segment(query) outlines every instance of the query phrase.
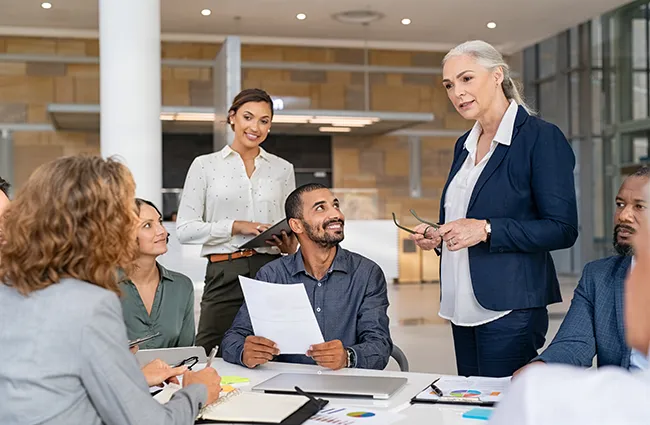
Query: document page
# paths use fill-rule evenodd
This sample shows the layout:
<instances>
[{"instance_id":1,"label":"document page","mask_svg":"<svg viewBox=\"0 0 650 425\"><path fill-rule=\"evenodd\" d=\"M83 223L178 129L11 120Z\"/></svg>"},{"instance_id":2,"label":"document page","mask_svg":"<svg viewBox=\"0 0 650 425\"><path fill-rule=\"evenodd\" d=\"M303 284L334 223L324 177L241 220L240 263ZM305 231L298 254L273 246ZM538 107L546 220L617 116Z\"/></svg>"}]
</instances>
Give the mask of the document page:
<instances>
[{"instance_id":1,"label":"document page","mask_svg":"<svg viewBox=\"0 0 650 425\"><path fill-rule=\"evenodd\" d=\"M503 378L465 377L460 377L444 376L436 384L444 395L443 399L463 399L468 401L479 400L482 402L497 402L501 400L511 381L511 377ZM431 388L427 388L416 397L417 400L441 400Z\"/></svg>"},{"instance_id":2,"label":"document page","mask_svg":"<svg viewBox=\"0 0 650 425\"><path fill-rule=\"evenodd\" d=\"M263 337L275 342L282 354L305 354L311 345L325 342L311 304L303 284L272 284L245 277L239 276L246 303L255 335Z\"/></svg>"}]
</instances>

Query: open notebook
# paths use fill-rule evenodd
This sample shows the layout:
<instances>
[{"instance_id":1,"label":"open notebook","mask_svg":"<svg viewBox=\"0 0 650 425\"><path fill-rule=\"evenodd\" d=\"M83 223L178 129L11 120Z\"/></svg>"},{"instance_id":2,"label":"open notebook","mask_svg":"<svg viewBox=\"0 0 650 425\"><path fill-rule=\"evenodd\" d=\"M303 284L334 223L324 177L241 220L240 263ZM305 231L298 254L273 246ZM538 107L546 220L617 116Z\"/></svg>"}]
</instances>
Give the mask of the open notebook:
<instances>
[{"instance_id":1,"label":"open notebook","mask_svg":"<svg viewBox=\"0 0 650 425\"><path fill-rule=\"evenodd\" d=\"M240 423L255 424L300 424L320 410L328 402L321 400L316 401L300 395L281 395L246 392L236 389L227 393L222 393L219 399L214 403L202 408L196 422ZM175 392L182 388L178 385L170 384L160 393L153 398L163 404L169 401Z\"/></svg>"}]
</instances>

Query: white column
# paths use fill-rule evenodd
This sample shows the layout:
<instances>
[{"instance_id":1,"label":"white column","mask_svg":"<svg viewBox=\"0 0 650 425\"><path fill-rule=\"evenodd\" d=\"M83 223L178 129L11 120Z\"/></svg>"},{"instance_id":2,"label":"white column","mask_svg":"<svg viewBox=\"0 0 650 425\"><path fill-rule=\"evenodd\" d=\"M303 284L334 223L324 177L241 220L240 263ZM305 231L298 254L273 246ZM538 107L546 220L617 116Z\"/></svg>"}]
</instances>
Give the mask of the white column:
<instances>
[{"instance_id":1,"label":"white column","mask_svg":"<svg viewBox=\"0 0 650 425\"><path fill-rule=\"evenodd\" d=\"M0 130L0 177L1 177L13 186L10 190L15 190L14 166L13 143L12 132L4 128Z\"/></svg>"},{"instance_id":2,"label":"white column","mask_svg":"<svg viewBox=\"0 0 650 425\"><path fill-rule=\"evenodd\" d=\"M151 200L162 210L162 133L160 117L161 95L160 0L99 0L100 60L101 156L119 156L129 167L135 178L137 196Z\"/></svg>"}]
</instances>

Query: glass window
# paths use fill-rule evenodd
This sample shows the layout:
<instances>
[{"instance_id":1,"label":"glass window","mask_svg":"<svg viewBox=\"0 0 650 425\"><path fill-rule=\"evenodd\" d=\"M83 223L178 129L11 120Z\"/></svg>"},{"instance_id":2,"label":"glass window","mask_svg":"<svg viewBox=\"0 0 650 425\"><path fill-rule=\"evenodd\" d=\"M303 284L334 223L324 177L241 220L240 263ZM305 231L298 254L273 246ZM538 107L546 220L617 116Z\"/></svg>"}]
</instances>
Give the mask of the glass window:
<instances>
[{"instance_id":1,"label":"glass window","mask_svg":"<svg viewBox=\"0 0 650 425\"><path fill-rule=\"evenodd\" d=\"M545 120L551 122L557 122L557 102L556 83L554 79L553 80L541 83L539 87L539 97L538 106L541 117Z\"/></svg>"},{"instance_id":2,"label":"glass window","mask_svg":"<svg viewBox=\"0 0 650 425\"><path fill-rule=\"evenodd\" d=\"M553 37L543 41L539 45L539 67L540 73L539 78L543 78L551 76L555 74L557 69L557 37Z\"/></svg>"},{"instance_id":3,"label":"glass window","mask_svg":"<svg viewBox=\"0 0 650 425\"><path fill-rule=\"evenodd\" d=\"M633 157L632 161L635 163L638 163L642 161L646 161L648 158L648 137L634 137L633 140L632 153Z\"/></svg>"},{"instance_id":4,"label":"glass window","mask_svg":"<svg viewBox=\"0 0 650 425\"><path fill-rule=\"evenodd\" d=\"M572 27L569 33L569 67L574 68L579 66L579 46L578 27Z\"/></svg>"},{"instance_id":5,"label":"glass window","mask_svg":"<svg viewBox=\"0 0 650 425\"><path fill-rule=\"evenodd\" d=\"M633 89L632 87L633 94L633 119L640 119L648 117L648 97L647 74L644 70L641 72L634 72L633 77Z\"/></svg>"},{"instance_id":6,"label":"glass window","mask_svg":"<svg viewBox=\"0 0 650 425\"><path fill-rule=\"evenodd\" d=\"M632 20L632 54L633 68L636 70L647 69L647 63L648 48L647 43L647 34L646 5L643 5L640 10L638 10Z\"/></svg>"},{"instance_id":7,"label":"glass window","mask_svg":"<svg viewBox=\"0 0 650 425\"><path fill-rule=\"evenodd\" d=\"M593 138L593 192L594 200L593 204L594 210L594 238L605 238L604 198L604 181L605 171L603 163L603 144L601 138Z\"/></svg>"},{"instance_id":8,"label":"glass window","mask_svg":"<svg viewBox=\"0 0 650 425\"><path fill-rule=\"evenodd\" d=\"M608 59L609 59L609 63L613 68L616 64L616 52L618 51L617 46L617 38L616 29L617 23L615 17L611 17L609 24L609 31L607 43L609 43L609 51L610 53Z\"/></svg>"},{"instance_id":9,"label":"glass window","mask_svg":"<svg viewBox=\"0 0 650 425\"><path fill-rule=\"evenodd\" d=\"M610 113L609 122L612 123L618 122L617 116L616 103L616 73L613 71L609 73L609 91Z\"/></svg>"},{"instance_id":10,"label":"glass window","mask_svg":"<svg viewBox=\"0 0 650 425\"><path fill-rule=\"evenodd\" d=\"M601 70L592 71L592 130L594 135L600 135L602 131L603 112L601 108L603 96L602 85L603 74Z\"/></svg>"},{"instance_id":11,"label":"glass window","mask_svg":"<svg viewBox=\"0 0 650 425\"><path fill-rule=\"evenodd\" d=\"M579 76L578 72L574 72L569 75L570 95L569 103L570 111L570 134L573 136L580 136L579 115L579 111L580 107L579 100Z\"/></svg>"},{"instance_id":12,"label":"glass window","mask_svg":"<svg viewBox=\"0 0 650 425\"><path fill-rule=\"evenodd\" d=\"M591 44L592 66L600 69L603 65L602 58L602 27L601 20L602 19L598 18L591 21Z\"/></svg>"}]
</instances>

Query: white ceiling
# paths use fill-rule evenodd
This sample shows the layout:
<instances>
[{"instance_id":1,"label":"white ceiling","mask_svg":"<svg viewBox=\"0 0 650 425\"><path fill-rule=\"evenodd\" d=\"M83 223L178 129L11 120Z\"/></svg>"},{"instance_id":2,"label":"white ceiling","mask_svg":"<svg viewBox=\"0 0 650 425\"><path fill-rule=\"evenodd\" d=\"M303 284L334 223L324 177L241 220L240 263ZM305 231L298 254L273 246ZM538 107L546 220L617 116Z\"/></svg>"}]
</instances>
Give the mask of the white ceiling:
<instances>
[{"instance_id":1,"label":"white ceiling","mask_svg":"<svg viewBox=\"0 0 650 425\"><path fill-rule=\"evenodd\" d=\"M330 39L329 45L344 44L352 40L370 40L372 45L408 49L446 48L469 39L481 38L498 46L506 52L514 52L547 37L627 3L626 0L365 0L161 0L163 34L175 34L177 39L201 39L209 40L209 36L236 35L279 38ZM85 31L96 32L98 25L98 0L49 0L53 8L47 11L40 7L41 0L0 0L0 34L68 35L81 34ZM365 27L336 22L330 17L339 11L368 9L385 14L384 18ZM212 8L212 16L204 17L200 13L203 8ZM307 14L307 20L298 21L295 17L298 12ZM406 27L400 23L402 18L411 18L412 24ZM490 30L485 25L490 21L497 22L497 29Z\"/></svg>"}]
</instances>

